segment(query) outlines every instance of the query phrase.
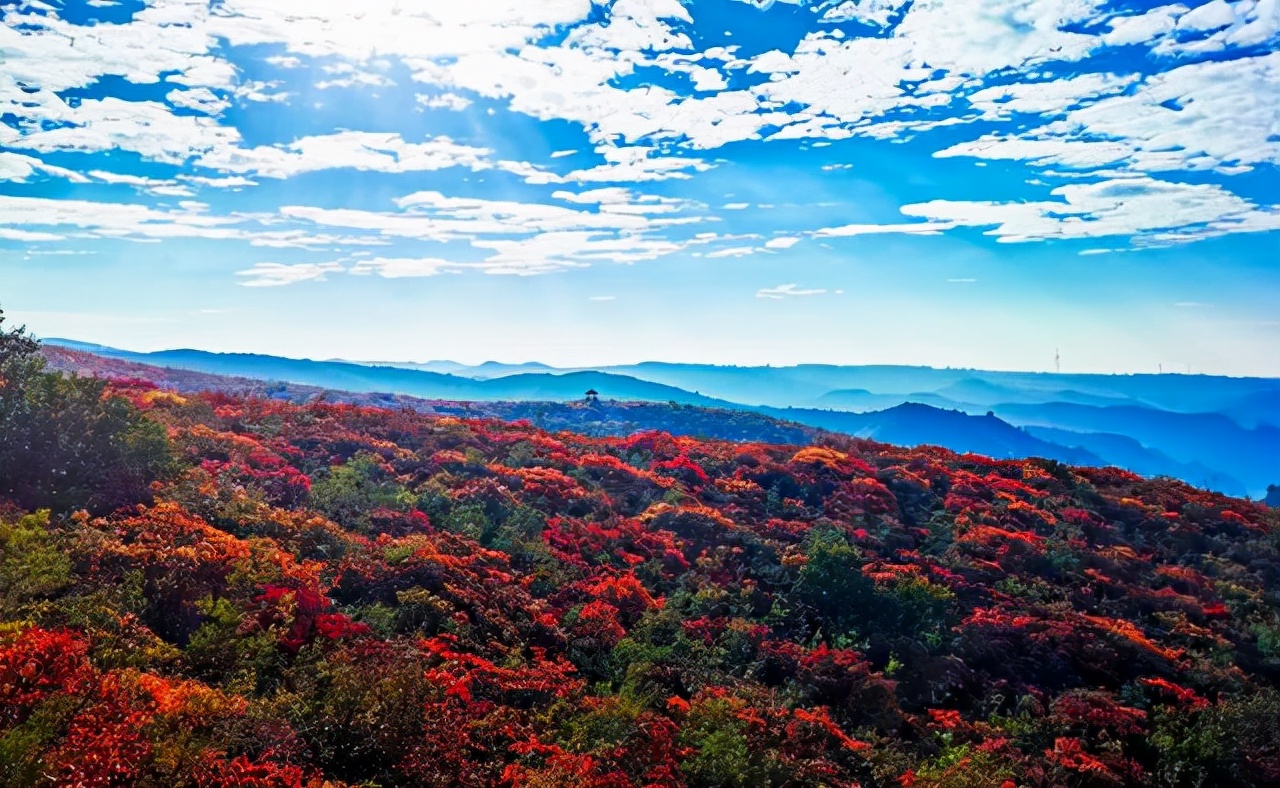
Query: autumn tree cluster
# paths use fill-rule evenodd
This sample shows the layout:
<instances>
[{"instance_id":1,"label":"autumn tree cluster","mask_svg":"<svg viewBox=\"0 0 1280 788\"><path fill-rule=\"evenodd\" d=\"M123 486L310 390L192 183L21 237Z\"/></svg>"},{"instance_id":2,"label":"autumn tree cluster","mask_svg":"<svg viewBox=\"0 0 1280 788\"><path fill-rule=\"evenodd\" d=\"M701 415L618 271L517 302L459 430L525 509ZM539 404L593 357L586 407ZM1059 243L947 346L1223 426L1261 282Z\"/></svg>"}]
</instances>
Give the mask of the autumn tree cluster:
<instances>
[{"instance_id":1,"label":"autumn tree cluster","mask_svg":"<svg viewBox=\"0 0 1280 788\"><path fill-rule=\"evenodd\" d=\"M463 420L344 405L299 405L213 394L182 396L136 382L47 380L11 333L0 386L4 437L0 516L0 786L152 786L290 788L305 786L689 786L1262 786L1280 782L1280 521L1265 507L1119 471L903 449L851 439L806 446L698 441L650 431L622 439L546 433L521 423Z\"/></svg>"}]
</instances>

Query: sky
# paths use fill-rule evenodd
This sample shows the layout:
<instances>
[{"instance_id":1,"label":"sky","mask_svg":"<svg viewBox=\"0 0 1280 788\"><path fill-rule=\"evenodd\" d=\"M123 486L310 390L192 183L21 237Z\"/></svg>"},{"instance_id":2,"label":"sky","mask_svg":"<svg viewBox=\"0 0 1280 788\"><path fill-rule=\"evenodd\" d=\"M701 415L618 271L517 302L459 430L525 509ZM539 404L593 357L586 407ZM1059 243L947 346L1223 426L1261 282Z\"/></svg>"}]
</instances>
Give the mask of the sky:
<instances>
[{"instance_id":1,"label":"sky","mask_svg":"<svg viewBox=\"0 0 1280 788\"><path fill-rule=\"evenodd\" d=\"M174 347L360 360L540 361L567 367L659 360L724 364L875 363L1036 370L1109 372L1180 372L1280 376L1280 0L1164 4L1083 0L466 0L146 0L0 2L0 309L35 333L146 351Z\"/></svg>"}]
</instances>

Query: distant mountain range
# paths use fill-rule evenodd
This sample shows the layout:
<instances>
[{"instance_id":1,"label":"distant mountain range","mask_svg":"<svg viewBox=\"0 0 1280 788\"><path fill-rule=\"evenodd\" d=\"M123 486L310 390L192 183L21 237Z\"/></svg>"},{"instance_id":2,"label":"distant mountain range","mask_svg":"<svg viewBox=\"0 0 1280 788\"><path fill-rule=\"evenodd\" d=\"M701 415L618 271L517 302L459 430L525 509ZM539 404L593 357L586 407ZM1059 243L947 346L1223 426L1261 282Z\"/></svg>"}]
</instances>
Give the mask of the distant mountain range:
<instances>
[{"instance_id":1,"label":"distant mountain range","mask_svg":"<svg viewBox=\"0 0 1280 788\"><path fill-rule=\"evenodd\" d=\"M589 388L600 392L603 407L618 407L610 402L649 402L663 407L635 409L620 420L603 412L581 414L542 408L544 422L598 434L618 434L651 427L682 433L682 417L672 416L671 405L755 414L783 422L909 446L929 444L1001 458L1039 456L1082 465L1117 465L1145 475L1166 475L1232 495L1263 496L1268 484L1280 483L1280 379L1178 375L1052 374L897 366L854 366L730 367L652 362L592 369L559 369L536 363L467 365L449 361L373 364L338 360L312 361L253 354L222 354L188 349L141 353L62 339L47 339L45 344L136 364L363 394L390 393L431 401L505 403L502 417L527 418L534 404L578 401ZM703 430L712 422L738 421L728 432L750 440L751 429L733 417L695 418Z\"/></svg>"}]
</instances>

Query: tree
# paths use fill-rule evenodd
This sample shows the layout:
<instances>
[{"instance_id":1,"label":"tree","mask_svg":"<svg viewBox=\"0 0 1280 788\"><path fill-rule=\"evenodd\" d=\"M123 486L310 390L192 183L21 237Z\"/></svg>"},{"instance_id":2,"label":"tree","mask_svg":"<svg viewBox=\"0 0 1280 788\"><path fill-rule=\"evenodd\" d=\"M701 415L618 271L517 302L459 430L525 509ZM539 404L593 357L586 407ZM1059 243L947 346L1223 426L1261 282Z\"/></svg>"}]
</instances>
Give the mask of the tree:
<instances>
[{"instance_id":1,"label":"tree","mask_svg":"<svg viewBox=\"0 0 1280 788\"><path fill-rule=\"evenodd\" d=\"M30 381L42 371L44 361L38 354L39 344L25 330L25 325L11 330L4 330L5 316L0 309L0 435L8 436L7 427L20 417L26 401L22 395Z\"/></svg>"},{"instance_id":2,"label":"tree","mask_svg":"<svg viewBox=\"0 0 1280 788\"><path fill-rule=\"evenodd\" d=\"M0 325L0 497L10 498L26 509L46 508L63 512L86 507L97 514L150 499L150 483L170 471L172 460L165 428L145 418L127 399L110 394L107 382L96 378L67 377L46 371L38 343L22 327L6 332Z\"/></svg>"}]
</instances>

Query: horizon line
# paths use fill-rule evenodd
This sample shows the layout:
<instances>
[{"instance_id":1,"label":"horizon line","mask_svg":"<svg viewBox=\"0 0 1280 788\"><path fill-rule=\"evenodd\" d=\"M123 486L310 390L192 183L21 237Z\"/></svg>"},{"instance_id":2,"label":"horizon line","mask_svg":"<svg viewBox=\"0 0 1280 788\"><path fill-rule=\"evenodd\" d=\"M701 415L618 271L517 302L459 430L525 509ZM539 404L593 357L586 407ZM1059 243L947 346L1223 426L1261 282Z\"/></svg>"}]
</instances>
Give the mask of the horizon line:
<instances>
[{"instance_id":1,"label":"horizon line","mask_svg":"<svg viewBox=\"0 0 1280 788\"><path fill-rule=\"evenodd\" d=\"M488 365L511 366L539 366L551 372L609 371L614 369L654 364L674 366L751 370L781 370L808 367L828 367L842 369L888 368L983 373L1038 375L1060 377L1086 376L1105 377L1222 378L1240 380L1271 380L1280 381L1280 377L1262 374L1236 375L1216 373L1169 371L1138 371L1116 372L1011 369L959 366L939 366L923 364L865 363L843 363L816 361L781 364L770 363L750 365L695 361L667 361L651 358L638 361L570 366L558 366L535 360L509 362L492 359L471 363L449 359L407 360L295 357L255 351L221 351L190 347L174 347L155 350L136 350L66 337L45 337L31 335L43 344L65 347L69 344L100 348L104 350L141 355L181 352L191 352L225 356L242 355L315 363L341 363L376 368L403 368L394 365L412 365L451 364L463 369L475 369ZM426 372L432 370L408 370Z\"/></svg>"}]
</instances>

